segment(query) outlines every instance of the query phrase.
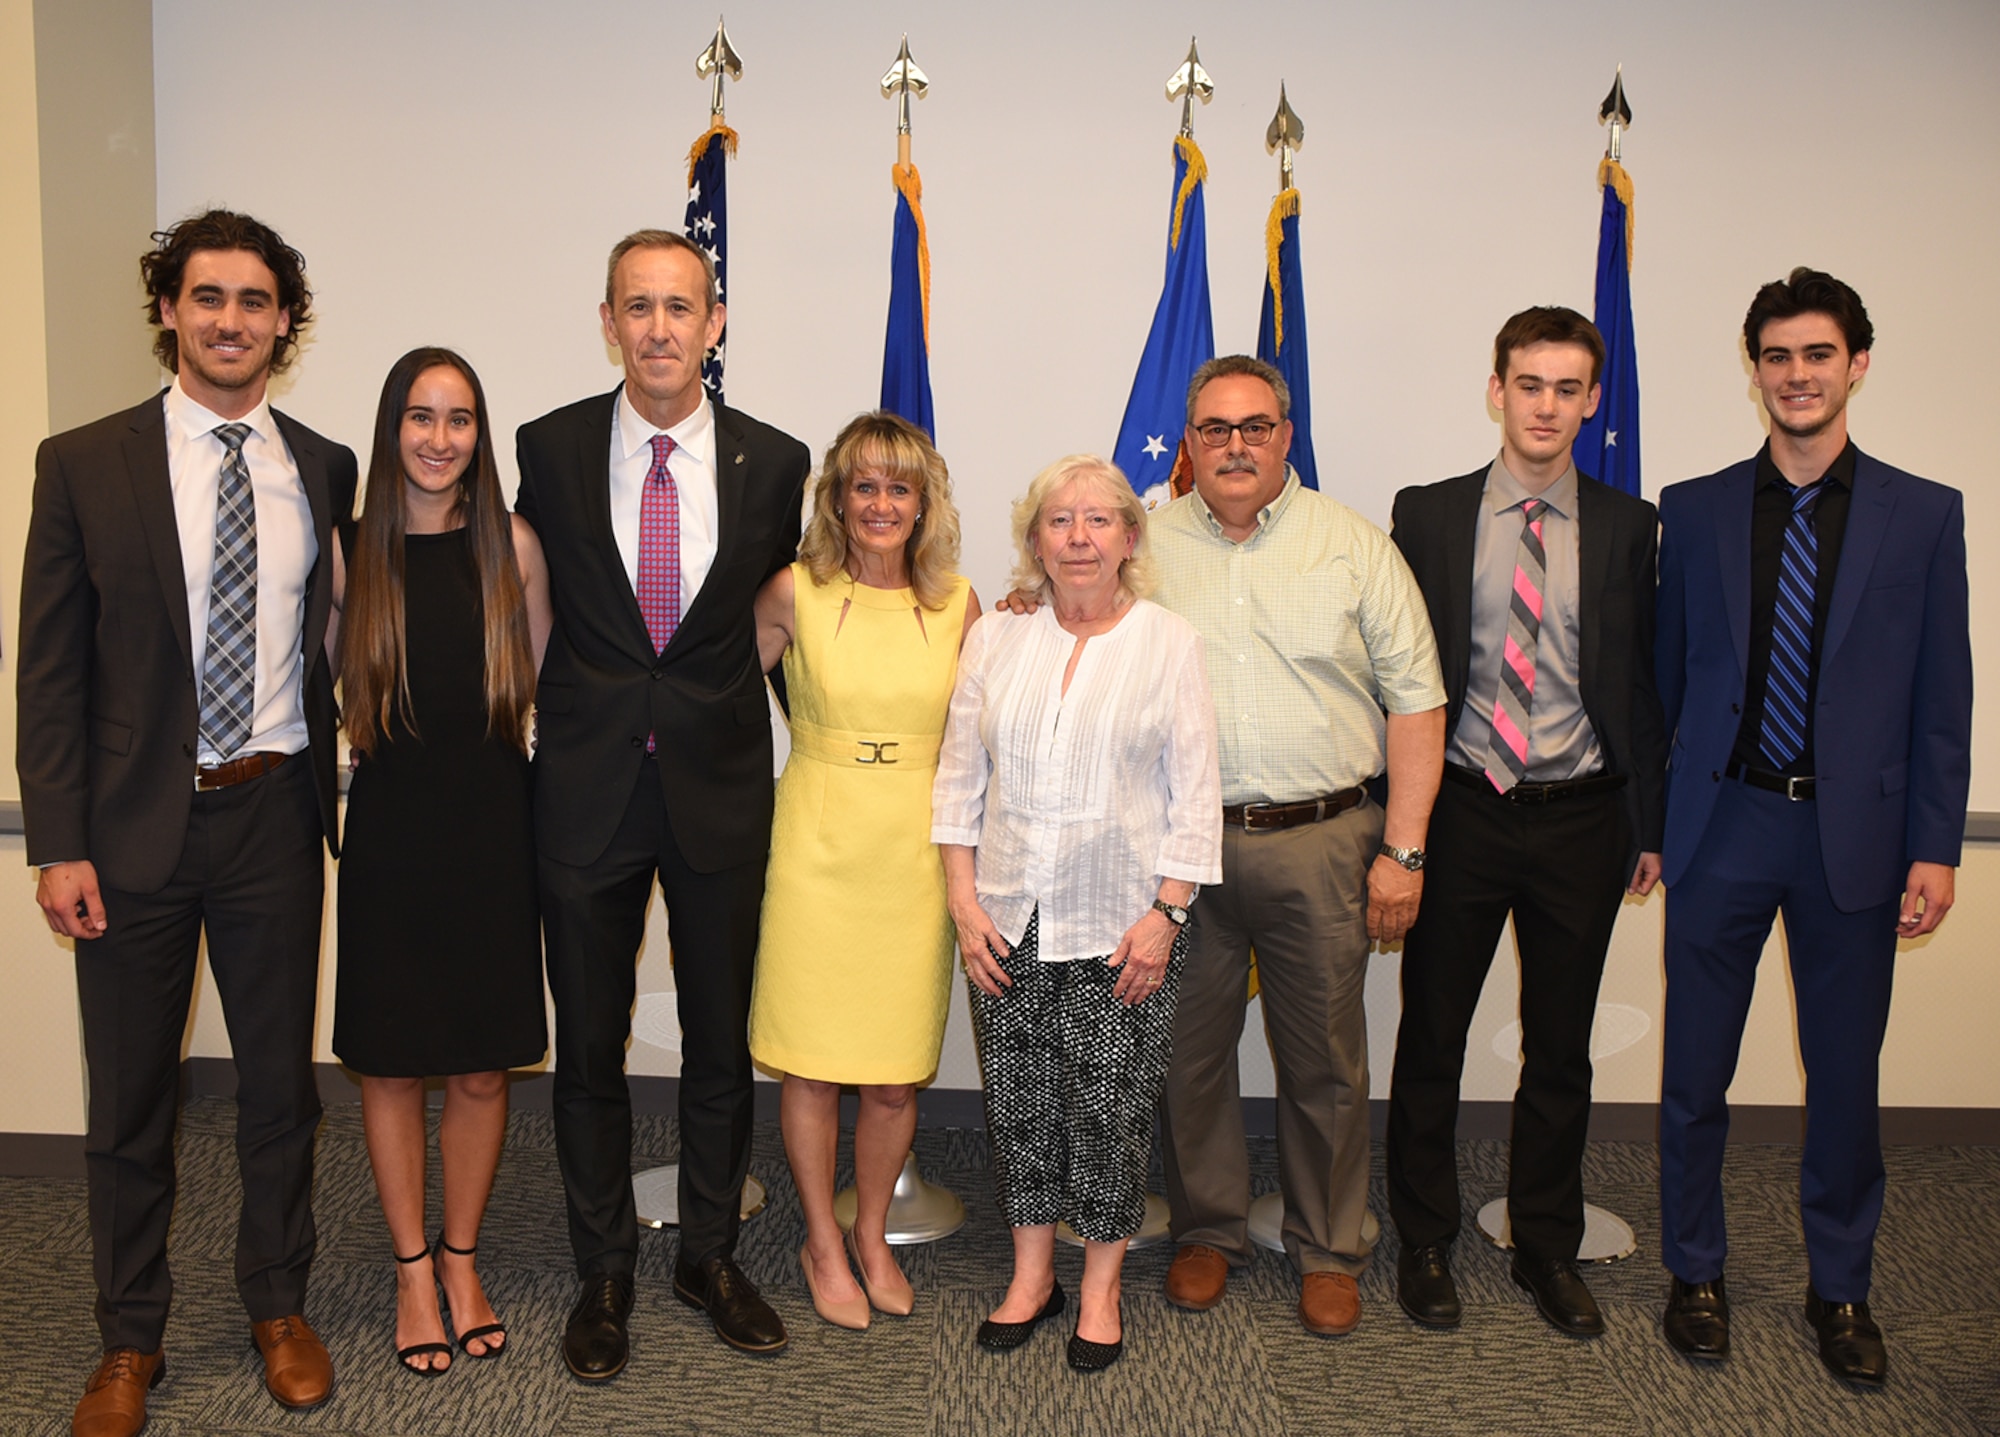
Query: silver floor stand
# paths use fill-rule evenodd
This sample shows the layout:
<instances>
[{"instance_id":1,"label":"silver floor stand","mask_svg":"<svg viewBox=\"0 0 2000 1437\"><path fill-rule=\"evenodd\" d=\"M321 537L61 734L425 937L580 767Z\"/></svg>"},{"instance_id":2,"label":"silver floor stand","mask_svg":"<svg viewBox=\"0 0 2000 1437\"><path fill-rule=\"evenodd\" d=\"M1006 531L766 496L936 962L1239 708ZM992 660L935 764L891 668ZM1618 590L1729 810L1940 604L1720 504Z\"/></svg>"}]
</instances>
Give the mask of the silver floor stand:
<instances>
[{"instance_id":1,"label":"silver floor stand","mask_svg":"<svg viewBox=\"0 0 2000 1437\"><path fill-rule=\"evenodd\" d=\"M1165 1197L1148 1192L1146 1196L1144 1219L1140 1228L1129 1240L1128 1249L1134 1251L1149 1247L1168 1239L1170 1235L1170 1212ZM1056 1237L1070 1246L1083 1246L1085 1242L1064 1222L1057 1225Z\"/></svg>"},{"instance_id":2,"label":"silver floor stand","mask_svg":"<svg viewBox=\"0 0 2000 1437\"><path fill-rule=\"evenodd\" d=\"M928 1183L920 1174L913 1151L907 1155L893 1190L887 1215L886 1240L890 1245L913 1245L937 1241L957 1231L967 1220L963 1202L947 1189ZM843 1231L851 1228L855 1220L858 1193L851 1186L835 1194L833 1201L834 1216Z\"/></svg>"},{"instance_id":3,"label":"silver floor stand","mask_svg":"<svg viewBox=\"0 0 2000 1437\"><path fill-rule=\"evenodd\" d=\"M1593 1204L1586 1203L1584 1209L1585 1230L1577 1257L1579 1263L1596 1264L1616 1262L1632 1255L1637 1249L1636 1237L1630 1225L1614 1214ZM1510 1249L1512 1244L1506 1197L1500 1197L1487 1202L1478 1212L1476 1222L1483 1234L1499 1248Z\"/></svg>"},{"instance_id":4,"label":"silver floor stand","mask_svg":"<svg viewBox=\"0 0 2000 1437\"><path fill-rule=\"evenodd\" d=\"M1274 1191L1252 1201L1248 1219L1249 1236L1254 1245L1272 1251L1284 1251L1282 1232L1284 1209L1282 1192ZM1371 1210L1364 1212L1362 1230L1365 1247L1371 1251L1379 1237L1380 1228L1379 1221Z\"/></svg>"},{"instance_id":5,"label":"silver floor stand","mask_svg":"<svg viewBox=\"0 0 2000 1437\"><path fill-rule=\"evenodd\" d=\"M633 1175L632 1184L638 1221L645 1226L656 1229L679 1225L678 1196L678 1164L667 1164ZM767 1192L760 1180L752 1175L746 1177L741 1198L740 1217L747 1221L763 1210L767 1203Z\"/></svg>"}]
</instances>

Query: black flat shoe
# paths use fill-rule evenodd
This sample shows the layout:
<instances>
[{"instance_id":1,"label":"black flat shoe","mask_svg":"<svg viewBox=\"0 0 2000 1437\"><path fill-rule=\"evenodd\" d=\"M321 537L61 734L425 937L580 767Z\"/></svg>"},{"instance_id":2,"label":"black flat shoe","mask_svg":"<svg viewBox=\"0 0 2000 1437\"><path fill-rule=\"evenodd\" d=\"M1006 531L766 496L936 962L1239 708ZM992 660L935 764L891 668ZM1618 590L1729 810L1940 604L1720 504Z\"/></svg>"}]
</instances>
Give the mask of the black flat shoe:
<instances>
[{"instance_id":1,"label":"black flat shoe","mask_svg":"<svg viewBox=\"0 0 2000 1437\"><path fill-rule=\"evenodd\" d=\"M1672 1279L1662 1325L1668 1343L1684 1356L1701 1361L1720 1361L1727 1356L1729 1349L1729 1307L1723 1277L1719 1275L1710 1282L1688 1283L1676 1277Z\"/></svg>"},{"instance_id":2,"label":"black flat shoe","mask_svg":"<svg viewBox=\"0 0 2000 1437\"><path fill-rule=\"evenodd\" d=\"M1605 1331L1601 1311L1572 1260L1561 1258L1536 1259L1523 1257L1517 1251L1511 1266L1511 1276L1516 1285L1530 1293L1538 1311L1549 1324L1567 1335L1588 1338L1600 1336Z\"/></svg>"},{"instance_id":3,"label":"black flat shoe","mask_svg":"<svg viewBox=\"0 0 2000 1437\"><path fill-rule=\"evenodd\" d=\"M1101 1343L1085 1339L1073 1333L1068 1341L1066 1355L1068 1367L1079 1372L1097 1372L1106 1369L1119 1359L1123 1350L1122 1338L1112 1343Z\"/></svg>"},{"instance_id":4,"label":"black flat shoe","mask_svg":"<svg viewBox=\"0 0 2000 1437\"><path fill-rule=\"evenodd\" d=\"M1414 1249L1406 1248L1399 1254L1397 1296L1399 1304L1412 1320L1424 1326L1442 1329L1457 1328L1462 1320L1462 1307L1449 1266L1449 1247L1445 1245L1426 1245Z\"/></svg>"},{"instance_id":5,"label":"black flat shoe","mask_svg":"<svg viewBox=\"0 0 2000 1437\"><path fill-rule=\"evenodd\" d=\"M496 1321L456 1333L457 1345L473 1360L495 1360L503 1354L507 1330L503 1322ZM478 1247L460 1248L449 1244L440 1231L437 1247L458 1256L472 1257ZM475 1340L485 1340L485 1351L473 1352L467 1344ZM493 1342L494 1337L500 1339L499 1343Z\"/></svg>"},{"instance_id":6,"label":"black flat shoe","mask_svg":"<svg viewBox=\"0 0 2000 1437\"><path fill-rule=\"evenodd\" d=\"M627 1324L634 1300L633 1280L630 1275L602 1274L585 1280L563 1333L562 1348L565 1364L573 1375L584 1381L605 1381L617 1375L626 1364L629 1350Z\"/></svg>"},{"instance_id":7,"label":"black flat shoe","mask_svg":"<svg viewBox=\"0 0 2000 1437\"><path fill-rule=\"evenodd\" d=\"M1809 1286L1805 1309L1806 1320L1817 1336L1819 1357L1830 1373L1844 1381L1877 1388L1885 1383L1888 1363L1882 1334L1870 1315L1867 1302L1827 1303Z\"/></svg>"},{"instance_id":8,"label":"black flat shoe","mask_svg":"<svg viewBox=\"0 0 2000 1437\"><path fill-rule=\"evenodd\" d=\"M718 1253L695 1264L677 1260L673 1280L674 1293L686 1304L706 1312L719 1339L738 1350L758 1355L767 1355L781 1350L789 1340L784 1324L732 1258Z\"/></svg>"},{"instance_id":9,"label":"black flat shoe","mask_svg":"<svg viewBox=\"0 0 2000 1437\"><path fill-rule=\"evenodd\" d=\"M452 1349L448 1342L431 1341L416 1343L396 1349L396 1358L404 1370L420 1378L435 1378L448 1370ZM433 1255L433 1249L427 1247L408 1257L391 1253L398 1265L410 1265ZM414 1366L410 1359L426 1355L441 1355L448 1360L444 1366L434 1364L423 1367Z\"/></svg>"},{"instance_id":10,"label":"black flat shoe","mask_svg":"<svg viewBox=\"0 0 2000 1437\"><path fill-rule=\"evenodd\" d=\"M1034 1317L1021 1322L997 1322L990 1319L981 1322L976 1334L977 1345L993 1350L1010 1350L1023 1345L1042 1322L1061 1313L1067 1300L1058 1280L1053 1286L1049 1297Z\"/></svg>"}]
</instances>

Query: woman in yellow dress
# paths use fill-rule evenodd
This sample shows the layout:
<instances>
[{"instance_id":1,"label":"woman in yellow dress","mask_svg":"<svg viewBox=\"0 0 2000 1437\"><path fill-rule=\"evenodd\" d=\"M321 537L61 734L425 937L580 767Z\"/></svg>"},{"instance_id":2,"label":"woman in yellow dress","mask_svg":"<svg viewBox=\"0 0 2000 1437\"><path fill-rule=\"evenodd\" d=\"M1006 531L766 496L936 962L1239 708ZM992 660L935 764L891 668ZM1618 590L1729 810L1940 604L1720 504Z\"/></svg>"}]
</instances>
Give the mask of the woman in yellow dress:
<instances>
[{"instance_id":1,"label":"woman in yellow dress","mask_svg":"<svg viewBox=\"0 0 2000 1437\"><path fill-rule=\"evenodd\" d=\"M915 1298L885 1238L886 1212L916 1126L915 1085L936 1070L947 1013L954 931L947 914L941 860L930 838L932 784L963 636L979 615L978 599L956 572L960 530L945 463L920 429L879 410L851 420L826 452L798 561L773 576L756 601L760 656L767 671L783 658L792 734L790 759L779 782L749 1032L755 1061L782 1074L781 1127L808 1234L799 1258L819 1316L840 1327L866 1328L871 1310L905 1316ZM832 1210L841 1085L858 1085L860 1101L854 1140L856 1217L845 1243Z\"/></svg>"}]
</instances>

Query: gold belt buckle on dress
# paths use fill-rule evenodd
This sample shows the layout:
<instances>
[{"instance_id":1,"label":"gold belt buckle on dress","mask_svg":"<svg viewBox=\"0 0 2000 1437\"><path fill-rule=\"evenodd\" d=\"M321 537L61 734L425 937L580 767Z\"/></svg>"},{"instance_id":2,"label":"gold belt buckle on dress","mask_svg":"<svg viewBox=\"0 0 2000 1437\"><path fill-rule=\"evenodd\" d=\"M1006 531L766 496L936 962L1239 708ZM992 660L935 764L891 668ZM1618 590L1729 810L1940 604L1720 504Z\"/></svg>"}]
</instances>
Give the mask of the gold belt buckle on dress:
<instances>
[{"instance_id":1,"label":"gold belt buckle on dress","mask_svg":"<svg viewBox=\"0 0 2000 1437\"><path fill-rule=\"evenodd\" d=\"M897 741L875 741L859 739L855 741L858 747L869 751L865 754L856 754L855 759L856 763L892 765L898 762L892 751L900 746Z\"/></svg>"}]
</instances>

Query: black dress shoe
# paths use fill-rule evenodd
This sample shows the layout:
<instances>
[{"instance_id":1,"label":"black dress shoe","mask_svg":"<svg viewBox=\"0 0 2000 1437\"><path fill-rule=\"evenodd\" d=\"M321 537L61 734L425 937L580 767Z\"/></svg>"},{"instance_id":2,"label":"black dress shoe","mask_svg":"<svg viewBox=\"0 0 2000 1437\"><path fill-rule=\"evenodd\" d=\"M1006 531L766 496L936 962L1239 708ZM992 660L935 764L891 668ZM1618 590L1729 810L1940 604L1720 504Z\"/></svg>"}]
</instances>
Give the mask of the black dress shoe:
<instances>
[{"instance_id":1,"label":"black dress shoe","mask_svg":"<svg viewBox=\"0 0 2000 1437\"><path fill-rule=\"evenodd\" d=\"M602 1274L585 1279L567 1323L562 1340L564 1362L572 1374L585 1381L605 1381L617 1375L628 1362L627 1322L634 1303L633 1279L627 1274Z\"/></svg>"},{"instance_id":2,"label":"black dress shoe","mask_svg":"<svg viewBox=\"0 0 2000 1437\"><path fill-rule=\"evenodd\" d=\"M1817 1335L1819 1356L1823 1364L1835 1376L1848 1382L1869 1386L1883 1386L1887 1373L1887 1356L1881 1331L1871 1318L1867 1302L1831 1303L1824 1301L1809 1286L1806 1302L1806 1319Z\"/></svg>"},{"instance_id":3,"label":"black dress shoe","mask_svg":"<svg viewBox=\"0 0 2000 1437\"><path fill-rule=\"evenodd\" d=\"M1511 1273L1514 1283L1531 1294L1537 1309L1545 1320L1562 1332L1576 1337L1596 1337L1604 1332L1601 1310L1578 1272L1575 1262L1566 1258L1525 1258L1517 1252L1512 1262Z\"/></svg>"},{"instance_id":4,"label":"black dress shoe","mask_svg":"<svg viewBox=\"0 0 2000 1437\"><path fill-rule=\"evenodd\" d=\"M1042 1308L1031 1318L1018 1322L998 1322L990 1319L982 1321L976 1333L977 1345L993 1350L1011 1350L1025 1343L1039 1324L1063 1311L1065 1304L1065 1294L1057 1280Z\"/></svg>"},{"instance_id":5,"label":"black dress shoe","mask_svg":"<svg viewBox=\"0 0 2000 1437\"><path fill-rule=\"evenodd\" d=\"M1404 1248L1399 1256L1397 1296L1400 1305L1410 1318L1421 1325L1437 1328L1457 1328L1462 1321L1462 1307L1448 1263L1449 1245L1427 1245L1415 1248Z\"/></svg>"},{"instance_id":6,"label":"black dress shoe","mask_svg":"<svg viewBox=\"0 0 2000 1437\"><path fill-rule=\"evenodd\" d=\"M1662 1328L1670 1345L1683 1355L1697 1360L1718 1361L1726 1357L1729 1349L1729 1307L1722 1275L1710 1281L1690 1284L1676 1277L1672 1278Z\"/></svg>"},{"instance_id":7,"label":"black dress shoe","mask_svg":"<svg viewBox=\"0 0 2000 1437\"><path fill-rule=\"evenodd\" d=\"M731 1258L718 1253L695 1264L677 1261L673 1279L674 1292L688 1305L707 1311L718 1338L738 1350L758 1354L773 1354L785 1346L789 1338L781 1320Z\"/></svg>"}]
</instances>

